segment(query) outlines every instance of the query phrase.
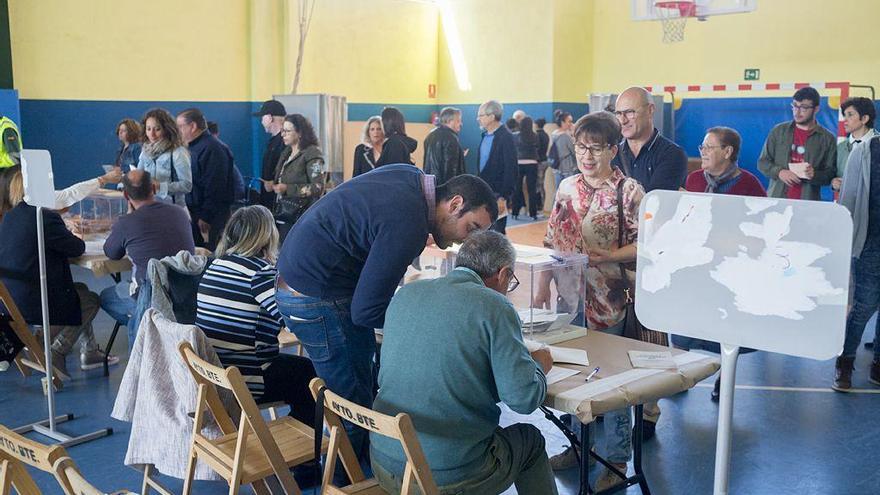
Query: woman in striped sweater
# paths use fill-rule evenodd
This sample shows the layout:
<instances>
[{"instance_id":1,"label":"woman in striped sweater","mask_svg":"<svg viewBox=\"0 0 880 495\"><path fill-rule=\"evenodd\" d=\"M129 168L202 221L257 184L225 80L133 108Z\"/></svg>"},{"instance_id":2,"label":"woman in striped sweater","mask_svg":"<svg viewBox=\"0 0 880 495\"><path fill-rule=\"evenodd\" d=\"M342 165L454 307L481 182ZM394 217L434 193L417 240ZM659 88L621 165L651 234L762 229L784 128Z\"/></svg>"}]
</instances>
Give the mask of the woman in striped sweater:
<instances>
[{"instance_id":1,"label":"woman in striped sweater","mask_svg":"<svg viewBox=\"0 0 880 495\"><path fill-rule=\"evenodd\" d=\"M275 301L275 276L279 237L272 214L265 207L257 205L239 209L230 217L216 251L217 258L210 264L202 279L198 290L196 323L208 337L224 367L234 366L238 367L257 403L282 401L291 406L291 416L308 425L314 424L315 405L308 387L309 381L316 376L312 363L308 358L279 353L278 332L284 326Z\"/></svg>"}]
</instances>

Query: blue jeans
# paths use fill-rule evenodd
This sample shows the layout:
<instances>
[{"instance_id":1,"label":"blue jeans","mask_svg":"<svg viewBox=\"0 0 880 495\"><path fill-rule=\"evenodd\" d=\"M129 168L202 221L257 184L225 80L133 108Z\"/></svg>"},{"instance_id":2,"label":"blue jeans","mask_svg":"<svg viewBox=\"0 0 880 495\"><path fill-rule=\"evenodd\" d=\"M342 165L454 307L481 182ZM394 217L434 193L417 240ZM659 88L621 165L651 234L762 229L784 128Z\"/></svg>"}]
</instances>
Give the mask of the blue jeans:
<instances>
[{"instance_id":1,"label":"blue jeans","mask_svg":"<svg viewBox=\"0 0 880 495\"><path fill-rule=\"evenodd\" d=\"M313 363L317 376L324 380L328 389L345 398L366 407L372 407L373 397L374 357L376 350L375 333L373 329L355 325L351 318L351 298L326 300L294 294L283 288L277 288L276 293L276 303L288 329L297 336ZM358 459L369 459L369 436L366 430L346 422L345 426Z\"/></svg>"},{"instance_id":2,"label":"blue jeans","mask_svg":"<svg viewBox=\"0 0 880 495\"><path fill-rule=\"evenodd\" d=\"M605 437L605 448L604 457L609 463L623 464L629 461L632 449L632 413L630 407L604 413L603 426ZM622 335L624 330L624 321L622 320L617 325L598 331L618 336ZM579 438L582 425L573 414L570 418L570 428ZM595 442L596 434L595 435L596 422L589 423L591 442ZM592 444L588 447L592 448Z\"/></svg>"},{"instance_id":3,"label":"blue jeans","mask_svg":"<svg viewBox=\"0 0 880 495\"><path fill-rule=\"evenodd\" d=\"M544 439L541 433L535 426L527 424L515 424L504 428L498 428L495 432L484 463L476 475L470 479L439 487L440 495L471 495L498 494L515 484L519 494L532 494L555 495L557 491L555 479L546 453ZM374 462L373 471L381 487L389 493L400 493L402 486L402 476L396 476ZM415 494L421 493L414 481Z\"/></svg>"},{"instance_id":4,"label":"blue jeans","mask_svg":"<svg viewBox=\"0 0 880 495\"><path fill-rule=\"evenodd\" d=\"M132 347L136 333L136 328L132 328L130 321L131 316L135 309L136 303L135 299L129 294L130 281L122 281L113 286L105 288L100 294L100 306L106 312L117 322L126 326L129 339L129 350Z\"/></svg>"},{"instance_id":5,"label":"blue jeans","mask_svg":"<svg viewBox=\"0 0 880 495\"><path fill-rule=\"evenodd\" d=\"M880 247L863 250L859 258L853 259L852 270L854 285L853 290L854 294L852 306L848 315L846 325L846 333L842 357L855 357L866 326L871 317L880 307ZM874 344L874 361L880 361L880 318L875 328Z\"/></svg>"}]
</instances>

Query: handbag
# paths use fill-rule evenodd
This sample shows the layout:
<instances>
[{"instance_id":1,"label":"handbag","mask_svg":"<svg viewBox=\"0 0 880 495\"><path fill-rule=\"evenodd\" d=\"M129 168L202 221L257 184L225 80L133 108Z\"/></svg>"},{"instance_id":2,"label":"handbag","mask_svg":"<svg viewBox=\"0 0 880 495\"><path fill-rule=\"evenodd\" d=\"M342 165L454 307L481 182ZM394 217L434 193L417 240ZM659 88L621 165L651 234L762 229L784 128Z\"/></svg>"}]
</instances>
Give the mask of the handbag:
<instances>
[{"instance_id":1,"label":"handbag","mask_svg":"<svg viewBox=\"0 0 880 495\"><path fill-rule=\"evenodd\" d=\"M623 336L632 339L664 346L668 346L668 335L664 332L653 330L646 327L639 321L636 315L634 307L635 287L630 284L624 264L618 264L622 281L624 295L625 307ZM625 224L623 210L623 186L626 178L618 182L617 191L618 235L618 247L624 246L624 230Z\"/></svg>"},{"instance_id":2,"label":"handbag","mask_svg":"<svg viewBox=\"0 0 880 495\"><path fill-rule=\"evenodd\" d=\"M309 198L286 198L280 195L276 195L276 199L273 208L273 215L276 220L282 222L289 224L294 224L305 211L307 210L311 203ZM276 183L280 180L287 168L294 160L288 159L282 165L281 170L276 179Z\"/></svg>"}]
</instances>

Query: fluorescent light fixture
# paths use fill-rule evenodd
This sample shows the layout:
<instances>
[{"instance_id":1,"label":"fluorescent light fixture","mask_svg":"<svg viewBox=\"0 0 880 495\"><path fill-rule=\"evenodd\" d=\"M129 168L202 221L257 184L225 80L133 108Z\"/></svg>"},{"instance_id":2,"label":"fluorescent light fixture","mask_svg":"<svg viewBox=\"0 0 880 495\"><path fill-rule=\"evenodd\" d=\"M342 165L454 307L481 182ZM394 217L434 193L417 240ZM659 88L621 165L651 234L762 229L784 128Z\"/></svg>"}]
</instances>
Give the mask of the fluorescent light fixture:
<instances>
[{"instance_id":1,"label":"fluorescent light fixture","mask_svg":"<svg viewBox=\"0 0 880 495\"><path fill-rule=\"evenodd\" d=\"M459 90L463 91L467 91L471 90L471 85L468 70L463 51L454 13L449 0L436 0L437 7L439 7L443 29L453 66L453 68Z\"/></svg>"}]
</instances>

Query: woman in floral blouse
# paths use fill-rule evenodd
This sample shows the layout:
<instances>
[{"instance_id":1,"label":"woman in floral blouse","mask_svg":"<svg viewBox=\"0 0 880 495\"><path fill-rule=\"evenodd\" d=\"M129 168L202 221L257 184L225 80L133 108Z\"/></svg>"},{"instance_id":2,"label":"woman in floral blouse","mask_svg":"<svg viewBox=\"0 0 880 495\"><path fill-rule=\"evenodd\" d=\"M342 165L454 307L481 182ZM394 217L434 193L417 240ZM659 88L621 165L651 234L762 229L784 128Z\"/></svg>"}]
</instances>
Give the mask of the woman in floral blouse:
<instances>
[{"instance_id":1,"label":"woman in floral blouse","mask_svg":"<svg viewBox=\"0 0 880 495\"><path fill-rule=\"evenodd\" d=\"M582 117L575 125L574 145L579 173L563 180L559 187L544 242L547 247L563 252L585 253L589 255L589 265L586 278L586 299L584 311L588 328L618 335L622 334L625 311L624 287L619 264L631 264L635 261L639 205L645 193L641 185L610 165L618 150L618 144L622 138L617 120L609 112L599 112ZM631 450L630 412L628 408L606 414L604 422L606 438L606 459L625 473ZM544 306L550 303L550 275L539 282L535 305ZM551 465L558 469L569 467L575 458L571 447L551 460ZM618 226L618 187L622 187L622 196L624 221L623 246L619 245ZM597 482L595 490L599 491L618 482L618 478L606 470ZM627 272L630 284L634 278L634 265ZM579 426L579 422L573 417L573 426Z\"/></svg>"}]
</instances>

